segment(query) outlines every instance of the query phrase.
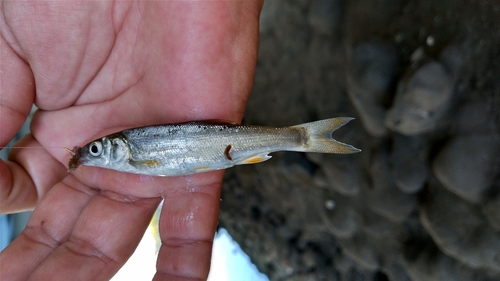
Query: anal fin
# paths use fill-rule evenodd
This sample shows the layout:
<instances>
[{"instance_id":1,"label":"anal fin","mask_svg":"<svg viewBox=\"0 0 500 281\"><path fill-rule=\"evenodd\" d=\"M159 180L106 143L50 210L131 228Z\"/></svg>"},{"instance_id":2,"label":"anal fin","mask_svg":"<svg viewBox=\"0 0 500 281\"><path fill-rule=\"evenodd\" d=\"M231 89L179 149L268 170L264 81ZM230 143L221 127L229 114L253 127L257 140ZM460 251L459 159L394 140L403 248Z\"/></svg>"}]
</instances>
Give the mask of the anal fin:
<instances>
[{"instance_id":1,"label":"anal fin","mask_svg":"<svg viewBox=\"0 0 500 281\"><path fill-rule=\"evenodd\" d=\"M254 164L258 163L263 162L273 157L271 156L270 156L266 153L261 154L253 155L247 158L245 158L235 162L236 165L247 164Z\"/></svg>"}]
</instances>

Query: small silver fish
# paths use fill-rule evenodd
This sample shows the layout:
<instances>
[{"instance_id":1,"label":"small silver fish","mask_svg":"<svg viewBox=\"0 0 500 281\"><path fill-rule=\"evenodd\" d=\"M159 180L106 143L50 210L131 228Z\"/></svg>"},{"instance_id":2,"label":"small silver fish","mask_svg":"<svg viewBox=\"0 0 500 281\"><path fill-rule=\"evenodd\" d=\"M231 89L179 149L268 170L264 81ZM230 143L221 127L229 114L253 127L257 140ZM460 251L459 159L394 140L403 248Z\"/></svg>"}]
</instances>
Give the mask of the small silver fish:
<instances>
[{"instance_id":1,"label":"small silver fish","mask_svg":"<svg viewBox=\"0 0 500 281\"><path fill-rule=\"evenodd\" d=\"M270 159L269 153L277 151L291 151L346 154L362 151L352 146L337 141L332 138L332 132L346 124L354 118L341 117L312 122L294 126L279 128L252 126L245 126L233 124L212 124L204 122L193 122L181 124L149 126L130 129L103 137L93 141L82 147L76 147L72 150L67 149L73 156L69 162L69 171L73 171L80 165L100 167L130 173L157 176L178 176L229 168L235 165L259 163Z\"/></svg>"}]
</instances>

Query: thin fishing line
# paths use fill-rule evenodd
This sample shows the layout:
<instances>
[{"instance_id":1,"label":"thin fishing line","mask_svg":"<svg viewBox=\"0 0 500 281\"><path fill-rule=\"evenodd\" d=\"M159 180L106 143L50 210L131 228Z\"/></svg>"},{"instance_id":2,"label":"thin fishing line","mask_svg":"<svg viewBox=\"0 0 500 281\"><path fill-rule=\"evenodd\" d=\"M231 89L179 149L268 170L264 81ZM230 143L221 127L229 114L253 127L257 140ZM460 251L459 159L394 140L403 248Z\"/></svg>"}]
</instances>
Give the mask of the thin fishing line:
<instances>
[{"instance_id":1,"label":"thin fishing line","mask_svg":"<svg viewBox=\"0 0 500 281\"><path fill-rule=\"evenodd\" d=\"M51 146L51 147L35 146L8 146L6 147L0 147L0 149L6 149L4 148L10 149L17 148L15 149L20 148L45 148L43 149L48 148L60 148L64 149L66 147L57 147Z\"/></svg>"}]
</instances>

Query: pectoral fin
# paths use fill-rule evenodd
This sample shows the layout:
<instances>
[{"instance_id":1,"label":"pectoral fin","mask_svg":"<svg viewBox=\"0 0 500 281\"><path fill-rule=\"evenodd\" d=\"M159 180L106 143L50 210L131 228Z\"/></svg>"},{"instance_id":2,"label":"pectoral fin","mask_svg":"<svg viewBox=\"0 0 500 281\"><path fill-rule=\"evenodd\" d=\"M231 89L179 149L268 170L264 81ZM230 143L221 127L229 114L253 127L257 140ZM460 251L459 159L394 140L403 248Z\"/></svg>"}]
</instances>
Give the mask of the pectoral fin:
<instances>
[{"instance_id":1,"label":"pectoral fin","mask_svg":"<svg viewBox=\"0 0 500 281\"><path fill-rule=\"evenodd\" d=\"M270 156L266 154L268 153L264 153L262 154L254 155L250 157L236 161L235 162L236 165L247 164L254 164L258 163L263 162L273 157Z\"/></svg>"},{"instance_id":2,"label":"pectoral fin","mask_svg":"<svg viewBox=\"0 0 500 281\"><path fill-rule=\"evenodd\" d=\"M131 160L129 161L130 165L131 165L137 168L141 168L139 167L146 168L153 168L161 164L161 162L157 160L141 160L139 161Z\"/></svg>"}]
</instances>

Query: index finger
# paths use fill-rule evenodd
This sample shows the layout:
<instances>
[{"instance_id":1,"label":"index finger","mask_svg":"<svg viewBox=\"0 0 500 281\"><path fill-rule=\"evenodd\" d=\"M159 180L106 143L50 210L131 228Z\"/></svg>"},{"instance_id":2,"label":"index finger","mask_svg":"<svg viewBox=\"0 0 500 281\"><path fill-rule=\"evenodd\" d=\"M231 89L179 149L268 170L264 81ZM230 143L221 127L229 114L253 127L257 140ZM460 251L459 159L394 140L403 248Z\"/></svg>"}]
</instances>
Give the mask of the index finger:
<instances>
[{"instance_id":1,"label":"index finger","mask_svg":"<svg viewBox=\"0 0 500 281\"><path fill-rule=\"evenodd\" d=\"M210 259L213 241L217 225L220 200L221 184L223 171L187 176L187 188L179 191L173 196L166 196L163 203L159 223L160 236L162 244L158 255L157 272L153 280L206 280L210 267Z\"/></svg>"}]
</instances>

